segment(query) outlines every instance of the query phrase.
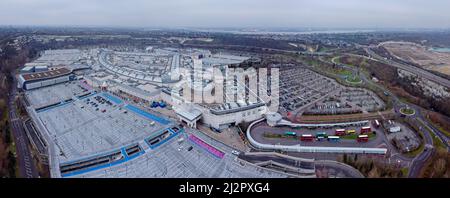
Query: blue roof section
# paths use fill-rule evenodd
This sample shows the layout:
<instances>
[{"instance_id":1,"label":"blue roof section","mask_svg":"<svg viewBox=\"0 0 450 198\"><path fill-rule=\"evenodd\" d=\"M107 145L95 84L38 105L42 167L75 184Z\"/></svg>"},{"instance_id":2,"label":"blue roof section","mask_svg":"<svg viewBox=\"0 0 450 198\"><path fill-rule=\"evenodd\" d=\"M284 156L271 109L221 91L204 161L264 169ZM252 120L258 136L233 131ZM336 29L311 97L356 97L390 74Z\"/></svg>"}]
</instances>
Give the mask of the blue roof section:
<instances>
[{"instance_id":1,"label":"blue roof section","mask_svg":"<svg viewBox=\"0 0 450 198\"><path fill-rule=\"evenodd\" d=\"M97 93L98 92L95 91L91 92L85 95L78 96L76 97L80 100L93 96L97 94Z\"/></svg>"},{"instance_id":2,"label":"blue roof section","mask_svg":"<svg viewBox=\"0 0 450 198\"><path fill-rule=\"evenodd\" d=\"M126 105L125 108L129 109L131 111L140 115L144 117L152 120L164 125L166 125L170 123L170 121L147 112L143 110L138 108L138 107L131 105Z\"/></svg>"},{"instance_id":3,"label":"blue roof section","mask_svg":"<svg viewBox=\"0 0 450 198\"><path fill-rule=\"evenodd\" d=\"M73 102L73 100L72 100L68 102L64 101L57 103L48 106L43 108L39 108L39 109L35 111L38 113L39 113L53 109L59 107L69 104Z\"/></svg>"},{"instance_id":4,"label":"blue roof section","mask_svg":"<svg viewBox=\"0 0 450 198\"><path fill-rule=\"evenodd\" d=\"M145 139L145 141L147 144L151 149L155 149L168 141L177 136L179 136L177 135L181 133L176 133L170 132L170 136L154 145L150 145L150 143L148 141L150 138Z\"/></svg>"},{"instance_id":5,"label":"blue roof section","mask_svg":"<svg viewBox=\"0 0 450 198\"><path fill-rule=\"evenodd\" d=\"M69 177L82 174L93 171L105 168L110 167L124 163L137 157L144 154L145 152L142 148L142 147L138 145L141 150L140 152L136 153L131 156L128 156L125 151L127 147L123 147L119 149L122 154L123 158L119 160L101 165L91 167L74 171L68 173L62 174L60 175L63 177ZM102 155L97 155L85 158L85 160L90 159L101 156ZM115 150L113 151L107 153L109 154L103 154L103 156L117 152L119 150ZM71 164L69 163L71 162L66 162L59 165L64 165ZM76 161L72 161L71 163L75 163L77 161L82 161L84 160L76 160Z\"/></svg>"},{"instance_id":6,"label":"blue roof section","mask_svg":"<svg viewBox=\"0 0 450 198\"><path fill-rule=\"evenodd\" d=\"M117 104L121 104L123 101L119 98L110 94L105 92L105 93L102 94L103 96L107 98L107 99L112 101L113 102Z\"/></svg>"}]
</instances>

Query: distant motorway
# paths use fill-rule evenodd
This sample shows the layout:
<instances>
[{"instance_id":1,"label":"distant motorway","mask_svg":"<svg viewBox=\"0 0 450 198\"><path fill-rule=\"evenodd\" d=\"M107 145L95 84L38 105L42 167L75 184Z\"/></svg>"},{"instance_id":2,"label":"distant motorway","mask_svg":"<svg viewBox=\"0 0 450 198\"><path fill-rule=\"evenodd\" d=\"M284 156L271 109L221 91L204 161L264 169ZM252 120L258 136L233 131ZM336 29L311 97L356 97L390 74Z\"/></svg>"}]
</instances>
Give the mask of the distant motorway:
<instances>
[{"instance_id":1,"label":"distant motorway","mask_svg":"<svg viewBox=\"0 0 450 198\"><path fill-rule=\"evenodd\" d=\"M445 87L450 88L450 80L447 79L434 74L421 68L415 67L417 66L408 65L400 63L387 59L386 58L379 55L373 51L368 47L364 47L365 51L373 58L365 57L366 58L383 63L387 64L392 66L412 73L418 76L434 82Z\"/></svg>"},{"instance_id":2,"label":"distant motorway","mask_svg":"<svg viewBox=\"0 0 450 198\"><path fill-rule=\"evenodd\" d=\"M394 106L395 111L398 113L400 109L401 108L407 106L415 110L415 115L411 116L423 125L427 127L430 131L440 139L441 139L443 143L447 148L450 152L450 143L449 145L450 138L448 137L430 123L427 120L421 111L421 107L418 106L413 104L403 102L394 94L391 91L367 78L363 73L360 73L360 79L361 79L365 82L382 90L390 95L393 100ZM333 57L332 62L332 63L339 64L346 68L351 70L355 72L355 68L345 64L339 63L334 62L334 58ZM415 69L419 69L419 68L412 66L409 67L414 67ZM432 143L432 141L428 141L428 144ZM386 63L384 64L391 65L390 63ZM361 56L361 57L368 58L368 57ZM435 75L430 73L431 75L435 76Z\"/></svg>"},{"instance_id":3,"label":"distant motorway","mask_svg":"<svg viewBox=\"0 0 450 198\"><path fill-rule=\"evenodd\" d=\"M400 108L407 106L415 110L415 114L410 117L417 122L424 126L419 128L424 136L424 141L425 147L422 153L416 156L413 160L408 173L408 177L418 177L423 167L427 161L432 155L434 151L433 147L434 143L432 136L438 137L438 141L442 141L447 150L450 151L450 143L449 145L450 138L448 137L426 120L421 111L421 107L416 105L402 102L396 95L386 88L378 84L367 78L364 74L360 73L360 79L367 83L379 88L390 95L393 100L395 113L399 113ZM355 68L348 65L334 62L335 58L333 58L331 63L339 64L347 69L349 69L355 72ZM399 157L403 160L409 160L404 157L400 155ZM413 66L409 66L414 68L409 69L420 69ZM364 58L369 58L364 56L360 56ZM374 59L370 60L379 61ZM358 54L353 56L359 56ZM390 63L384 63L390 65ZM434 76L436 75L429 73Z\"/></svg>"},{"instance_id":4,"label":"distant motorway","mask_svg":"<svg viewBox=\"0 0 450 198\"><path fill-rule=\"evenodd\" d=\"M247 48L259 49L261 51L272 52L291 53L305 55L332 55L332 53L328 52L309 52L305 51L289 50L278 49L274 48L260 47L255 46L239 45L229 45L213 44L207 45L209 44L184 44L182 45L190 47L211 48L221 48L228 47L243 48L240 50L244 50Z\"/></svg>"},{"instance_id":5,"label":"distant motorway","mask_svg":"<svg viewBox=\"0 0 450 198\"><path fill-rule=\"evenodd\" d=\"M443 143L447 148L450 152L450 138L448 137L430 123L427 120L421 111L421 107L413 104L401 102L397 96L393 94L387 89L381 86L366 78L365 75L361 74L360 77L365 81L383 90L391 95L394 100L394 104L397 108L396 107L397 112L401 107L406 106L406 105L414 109L416 113L413 117L422 124L429 128L432 133L436 135L440 139L441 139ZM426 77L420 74L427 75L432 79L430 80L439 84L438 80L447 85L442 84L440 85L446 86L450 88L450 80L440 77L436 75L414 66L405 66L405 67L415 71L414 73L425 78ZM386 64L396 67L396 66L391 64L392 60L388 62L383 62ZM399 66L403 65L397 63ZM404 69L399 67L397 68ZM381 58L383 57L378 57ZM352 67L347 67L350 68Z\"/></svg>"}]
</instances>

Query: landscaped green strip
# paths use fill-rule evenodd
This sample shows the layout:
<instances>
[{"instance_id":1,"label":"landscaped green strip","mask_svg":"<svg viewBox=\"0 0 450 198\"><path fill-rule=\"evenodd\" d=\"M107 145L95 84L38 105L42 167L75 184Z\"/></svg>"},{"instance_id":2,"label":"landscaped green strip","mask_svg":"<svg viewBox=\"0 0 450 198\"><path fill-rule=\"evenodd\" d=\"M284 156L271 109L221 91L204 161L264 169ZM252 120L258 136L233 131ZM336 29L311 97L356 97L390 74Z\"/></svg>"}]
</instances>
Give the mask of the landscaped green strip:
<instances>
[{"instance_id":1,"label":"landscaped green strip","mask_svg":"<svg viewBox=\"0 0 450 198\"><path fill-rule=\"evenodd\" d=\"M418 148L405 154L407 157L411 157L411 158L415 157L421 153L422 153L425 147L424 143L421 143Z\"/></svg>"},{"instance_id":2,"label":"landscaped green strip","mask_svg":"<svg viewBox=\"0 0 450 198\"><path fill-rule=\"evenodd\" d=\"M401 170L403 177L408 177L409 169L408 167L404 167L402 168L401 169Z\"/></svg>"},{"instance_id":3,"label":"landscaped green strip","mask_svg":"<svg viewBox=\"0 0 450 198\"><path fill-rule=\"evenodd\" d=\"M356 140L359 135L360 134L350 134L352 135L339 136L343 139L351 139ZM372 133L368 133L370 134L367 134L369 138L369 140L370 140L376 137L376 134Z\"/></svg>"},{"instance_id":4,"label":"landscaped green strip","mask_svg":"<svg viewBox=\"0 0 450 198\"><path fill-rule=\"evenodd\" d=\"M416 112L412 109L408 108L403 108L399 110L401 111L400 112L404 114L411 115L412 115Z\"/></svg>"},{"instance_id":5,"label":"landscaped green strip","mask_svg":"<svg viewBox=\"0 0 450 198\"><path fill-rule=\"evenodd\" d=\"M445 136L450 137L450 132L446 130L438 124L433 122L434 121L432 121L427 117L426 116L426 120L433 125L433 127L437 128L440 132L442 132Z\"/></svg>"},{"instance_id":6,"label":"landscaped green strip","mask_svg":"<svg viewBox=\"0 0 450 198\"><path fill-rule=\"evenodd\" d=\"M439 148L446 149L445 145L443 143L436 135L432 134L431 135L433 139L433 145L435 148Z\"/></svg>"}]
</instances>

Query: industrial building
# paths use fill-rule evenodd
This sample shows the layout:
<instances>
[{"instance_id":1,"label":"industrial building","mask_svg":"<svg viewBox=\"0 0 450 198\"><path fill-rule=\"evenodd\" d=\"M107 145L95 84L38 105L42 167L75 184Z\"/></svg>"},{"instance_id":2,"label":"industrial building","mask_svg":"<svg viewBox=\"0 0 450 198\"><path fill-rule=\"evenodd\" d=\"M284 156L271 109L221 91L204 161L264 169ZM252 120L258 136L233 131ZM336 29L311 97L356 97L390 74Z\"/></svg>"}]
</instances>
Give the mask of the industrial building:
<instances>
[{"instance_id":1,"label":"industrial building","mask_svg":"<svg viewBox=\"0 0 450 198\"><path fill-rule=\"evenodd\" d=\"M25 90L29 90L38 88L52 85L69 81L74 79L75 77L76 76L70 74L73 72L69 69L63 67L58 69L47 71L38 72L21 74L18 75L18 88L24 89Z\"/></svg>"}]
</instances>

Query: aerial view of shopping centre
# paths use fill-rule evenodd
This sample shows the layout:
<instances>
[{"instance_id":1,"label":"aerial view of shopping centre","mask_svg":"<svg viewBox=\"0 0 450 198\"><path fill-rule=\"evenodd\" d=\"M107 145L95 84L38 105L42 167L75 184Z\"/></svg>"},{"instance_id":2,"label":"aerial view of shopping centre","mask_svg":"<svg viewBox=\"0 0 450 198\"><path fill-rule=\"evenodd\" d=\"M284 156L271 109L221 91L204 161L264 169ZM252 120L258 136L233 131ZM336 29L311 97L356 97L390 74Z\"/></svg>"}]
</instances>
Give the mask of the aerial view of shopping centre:
<instances>
[{"instance_id":1,"label":"aerial view of shopping centre","mask_svg":"<svg viewBox=\"0 0 450 198\"><path fill-rule=\"evenodd\" d=\"M415 170L414 165L420 161L415 156L429 155L433 145L427 141L433 137L420 132L428 126L410 120L416 113L414 109L397 101L393 102L387 90L380 95L367 88L345 84L336 79L321 74L306 66L290 63L271 63L266 67L253 68L248 65L263 65L259 54L233 51L219 51L214 53L207 49L146 46L142 49L99 48L43 50L35 60L24 64L16 75L17 97L27 118L22 123L25 133L39 162L49 169L49 177L259 177L296 177L305 178L328 177L367 177L374 172L363 173L348 163L362 163L388 164L391 168L389 175L419 174L420 169ZM30 169L28 173L32 177L34 172Z\"/></svg>"},{"instance_id":2,"label":"aerial view of shopping centre","mask_svg":"<svg viewBox=\"0 0 450 198\"><path fill-rule=\"evenodd\" d=\"M28 27L0 27L0 133L0 177L52 178L395 178L450 177L450 50L450 30L423 31L378 29L372 30L282 29L160 28Z\"/></svg>"}]
</instances>

